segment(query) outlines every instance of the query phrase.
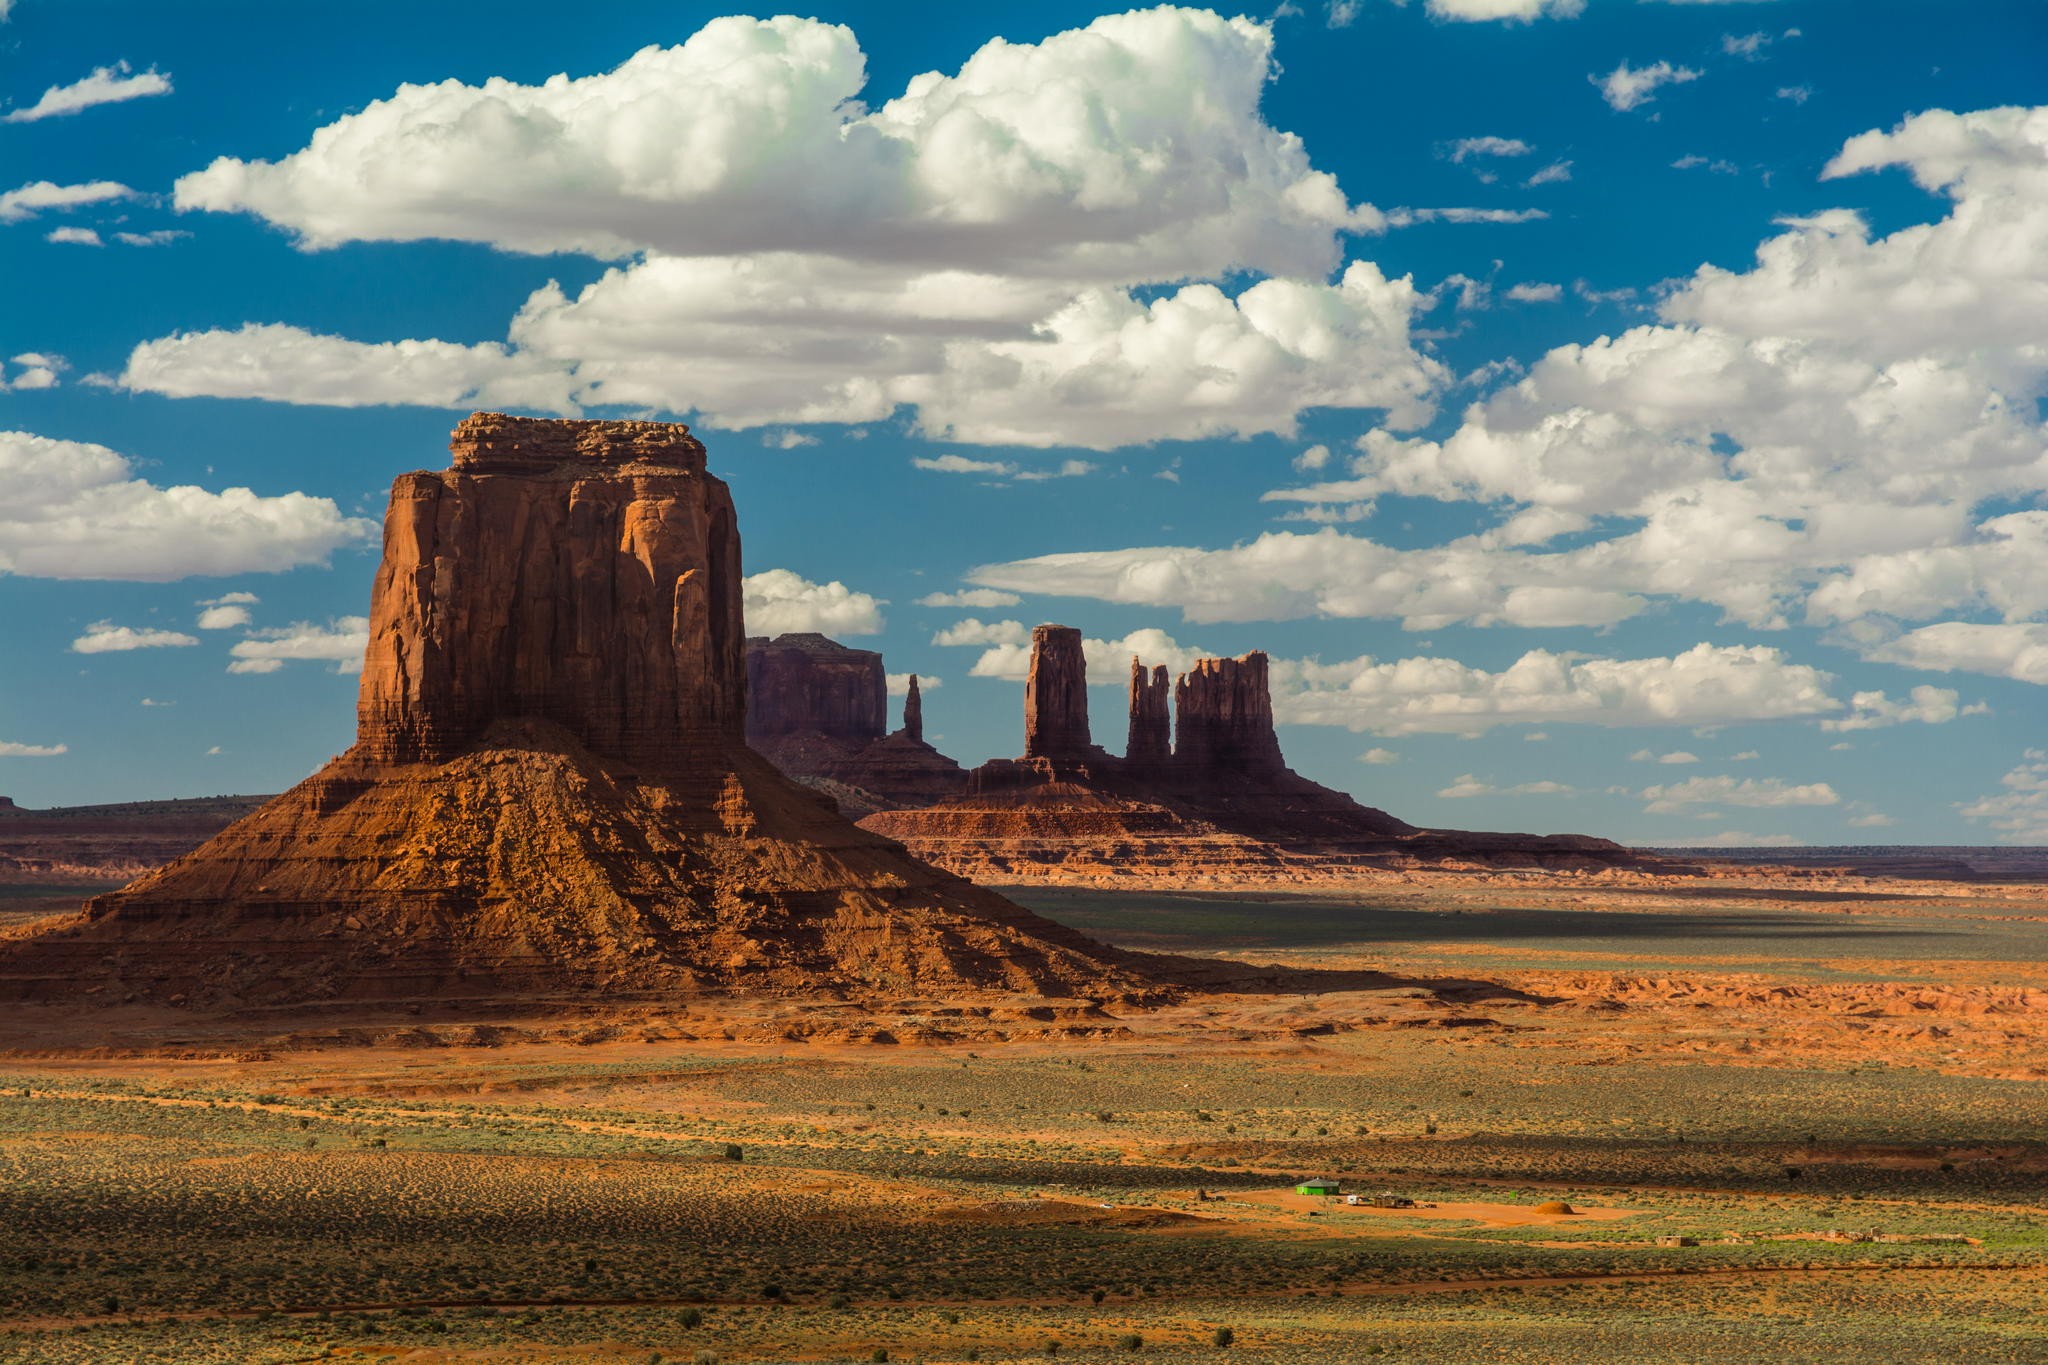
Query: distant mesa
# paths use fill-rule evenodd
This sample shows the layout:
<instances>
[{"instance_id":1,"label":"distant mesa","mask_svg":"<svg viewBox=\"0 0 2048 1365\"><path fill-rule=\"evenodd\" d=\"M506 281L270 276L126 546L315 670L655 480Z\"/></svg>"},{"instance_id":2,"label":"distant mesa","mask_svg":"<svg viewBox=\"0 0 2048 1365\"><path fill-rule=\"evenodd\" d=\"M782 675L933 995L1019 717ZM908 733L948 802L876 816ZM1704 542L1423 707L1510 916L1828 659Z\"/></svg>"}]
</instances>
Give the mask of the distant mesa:
<instances>
[{"instance_id":1,"label":"distant mesa","mask_svg":"<svg viewBox=\"0 0 2048 1365\"><path fill-rule=\"evenodd\" d=\"M142 875L187 852L272 799L266 796L220 796L30 810L0 797L0 883L13 888L76 887L97 884L116 885Z\"/></svg>"},{"instance_id":2,"label":"distant mesa","mask_svg":"<svg viewBox=\"0 0 2048 1365\"><path fill-rule=\"evenodd\" d=\"M750 661L741 618L740 541L732 502L687 427L666 423L533 420L479 412L454 430L452 469L403 475L394 484L373 592L355 746L317 773L184 856L70 918L0 941L0 998L245 1007L409 1000L657 1000L701 991L859 998L973 992L1133 1000L1155 992L1141 958L1104 947L908 855L888 839L858 828L746 746ZM763 651L755 686L858 755L909 734L880 736L879 659L811 637L783 638ZM795 741L804 728L770 716L768 742Z\"/></svg>"},{"instance_id":3,"label":"distant mesa","mask_svg":"<svg viewBox=\"0 0 2048 1365\"><path fill-rule=\"evenodd\" d=\"M966 790L966 771L923 740L921 697L913 675L905 701L903 728L886 733L887 684L880 653L849 648L816 633L790 633L772 639L757 637L746 640L748 703L746 742L788 775L832 796L849 816L940 801Z\"/></svg>"},{"instance_id":4,"label":"distant mesa","mask_svg":"<svg viewBox=\"0 0 2048 1365\"><path fill-rule=\"evenodd\" d=\"M1081 632L1066 626L1042 625L1034 631L1024 699L1024 752L1017 759L993 760L969 772L964 793L921 807L879 811L860 822L938 865L982 881L1149 886L1317 885L1415 870L1678 868L1598 838L1423 830L1302 777L1287 767L1275 731L1265 653L1198 661L1169 686L1167 668L1132 659L1125 755L1112 755L1092 740Z\"/></svg>"}]
</instances>

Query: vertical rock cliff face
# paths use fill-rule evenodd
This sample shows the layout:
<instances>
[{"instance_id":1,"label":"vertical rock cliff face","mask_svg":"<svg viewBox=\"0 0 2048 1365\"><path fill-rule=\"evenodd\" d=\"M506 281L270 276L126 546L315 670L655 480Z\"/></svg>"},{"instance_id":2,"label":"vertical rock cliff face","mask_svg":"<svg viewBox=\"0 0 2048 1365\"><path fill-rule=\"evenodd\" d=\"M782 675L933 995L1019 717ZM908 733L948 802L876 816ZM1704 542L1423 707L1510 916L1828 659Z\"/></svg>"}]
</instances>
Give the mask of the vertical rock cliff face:
<instances>
[{"instance_id":1,"label":"vertical rock cliff face","mask_svg":"<svg viewBox=\"0 0 2048 1365\"><path fill-rule=\"evenodd\" d=\"M923 716L918 675L912 674L909 678L903 712L902 733L912 741L923 743Z\"/></svg>"},{"instance_id":2,"label":"vertical rock cliff face","mask_svg":"<svg viewBox=\"0 0 2048 1365\"><path fill-rule=\"evenodd\" d=\"M1025 757L1060 760L1095 756L1090 733L1085 659L1080 630L1066 626L1040 625L1033 632L1031 661L1025 687Z\"/></svg>"},{"instance_id":3,"label":"vertical rock cliff face","mask_svg":"<svg viewBox=\"0 0 2048 1365\"><path fill-rule=\"evenodd\" d=\"M1286 770L1275 731L1268 682L1268 655L1255 651L1233 659L1203 659L1179 679L1175 689L1176 743L1174 756L1177 767L1188 772L1202 771L1240 776Z\"/></svg>"},{"instance_id":4,"label":"vertical rock cliff face","mask_svg":"<svg viewBox=\"0 0 2048 1365\"><path fill-rule=\"evenodd\" d=\"M771 639L757 637L746 640L746 668L748 693L746 737L757 748L784 736L812 734L864 746L886 733L886 681L881 653L850 648L817 633L790 633Z\"/></svg>"},{"instance_id":5,"label":"vertical rock cliff face","mask_svg":"<svg viewBox=\"0 0 2048 1365\"><path fill-rule=\"evenodd\" d=\"M1163 766L1171 756L1168 671L1163 664L1148 671L1135 655L1132 660L1129 694L1129 727L1125 758L1132 764L1151 767Z\"/></svg>"},{"instance_id":6,"label":"vertical rock cliff face","mask_svg":"<svg viewBox=\"0 0 2048 1365\"><path fill-rule=\"evenodd\" d=\"M441 761L463 750L498 716L515 715L556 723L597 754L629 761L672 762L697 744L738 738L745 717L739 543L728 489L706 472L704 447L681 426L648 422L546 421L477 413L455 429L450 470L402 475L394 485L371 603L371 629L358 706L358 743L368 756L386 762Z\"/></svg>"},{"instance_id":7,"label":"vertical rock cliff face","mask_svg":"<svg viewBox=\"0 0 2048 1365\"><path fill-rule=\"evenodd\" d=\"M400 476L393 491L359 706L359 742L345 755L180 859L36 934L0 939L0 1000L122 1001L218 1008L368 1001L661 1000L697 991L854 997L990 990L1045 995L1127 995L1148 990L1142 964L908 856L899 845L857 828L742 743L745 700L739 542L730 499L684 426L634 422L537 421L478 413L455 431L453 469ZM953 765L908 739L901 764L936 792ZM879 674L869 709L833 720L879 730Z\"/></svg>"}]
</instances>

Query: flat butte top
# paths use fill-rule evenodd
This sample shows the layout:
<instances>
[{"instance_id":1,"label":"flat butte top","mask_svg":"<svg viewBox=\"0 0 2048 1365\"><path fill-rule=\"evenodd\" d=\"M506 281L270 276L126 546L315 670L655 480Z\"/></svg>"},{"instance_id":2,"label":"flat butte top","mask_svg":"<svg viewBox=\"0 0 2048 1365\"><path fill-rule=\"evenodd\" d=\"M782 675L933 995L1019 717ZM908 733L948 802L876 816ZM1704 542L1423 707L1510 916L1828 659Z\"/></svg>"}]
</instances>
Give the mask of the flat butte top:
<instances>
[{"instance_id":1,"label":"flat butte top","mask_svg":"<svg viewBox=\"0 0 2048 1365\"><path fill-rule=\"evenodd\" d=\"M681 423L528 418L480 411L463 420L452 433L450 445L454 469L462 472L585 477L598 472L667 473L703 473L706 468L706 447Z\"/></svg>"}]
</instances>

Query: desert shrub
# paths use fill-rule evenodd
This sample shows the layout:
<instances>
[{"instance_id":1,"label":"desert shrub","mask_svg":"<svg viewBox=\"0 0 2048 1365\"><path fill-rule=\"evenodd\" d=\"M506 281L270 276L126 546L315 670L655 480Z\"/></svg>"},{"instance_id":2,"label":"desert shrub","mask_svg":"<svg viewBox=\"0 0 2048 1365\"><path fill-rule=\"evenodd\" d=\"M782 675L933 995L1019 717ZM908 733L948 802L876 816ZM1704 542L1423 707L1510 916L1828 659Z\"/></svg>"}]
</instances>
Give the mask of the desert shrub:
<instances>
[{"instance_id":1,"label":"desert shrub","mask_svg":"<svg viewBox=\"0 0 2048 1365\"><path fill-rule=\"evenodd\" d=\"M1141 1351L1144 1346L1144 1340L1141 1334L1133 1332L1124 1334L1118 1338L1117 1343L1118 1349L1128 1352L1134 1352Z\"/></svg>"},{"instance_id":2,"label":"desert shrub","mask_svg":"<svg viewBox=\"0 0 2048 1365\"><path fill-rule=\"evenodd\" d=\"M1220 1348L1226 1348L1232 1346L1235 1339L1233 1329L1227 1326L1220 1326L1215 1329L1212 1340L1214 1345Z\"/></svg>"}]
</instances>

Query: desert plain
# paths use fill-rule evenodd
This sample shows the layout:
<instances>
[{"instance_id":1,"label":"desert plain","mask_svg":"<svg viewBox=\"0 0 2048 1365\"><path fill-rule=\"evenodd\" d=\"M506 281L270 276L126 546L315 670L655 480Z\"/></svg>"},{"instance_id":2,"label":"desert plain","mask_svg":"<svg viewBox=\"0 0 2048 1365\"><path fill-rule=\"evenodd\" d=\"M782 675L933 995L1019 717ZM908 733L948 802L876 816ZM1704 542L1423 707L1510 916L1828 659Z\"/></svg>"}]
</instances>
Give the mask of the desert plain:
<instances>
[{"instance_id":1,"label":"desert plain","mask_svg":"<svg viewBox=\"0 0 2048 1365\"><path fill-rule=\"evenodd\" d=\"M643 1006L538 998L495 1005L256 1010L203 1019L145 1004L13 1013L0 1075L0 1359L24 1362L1166 1360L2015 1361L2048 1359L2048 1002L2048 887L1883 879L1809 869L1679 878L1531 873L1397 878L1308 894L1005 888L1038 913L1121 947L1254 964L1241 987L1148 1006L987 997L848 1002L739 993ZM1341 1181L1335 1198L1294 1193L1309 1176ZM9 917L48 913L48 888Z\"/></svg>"}]
</instances>

